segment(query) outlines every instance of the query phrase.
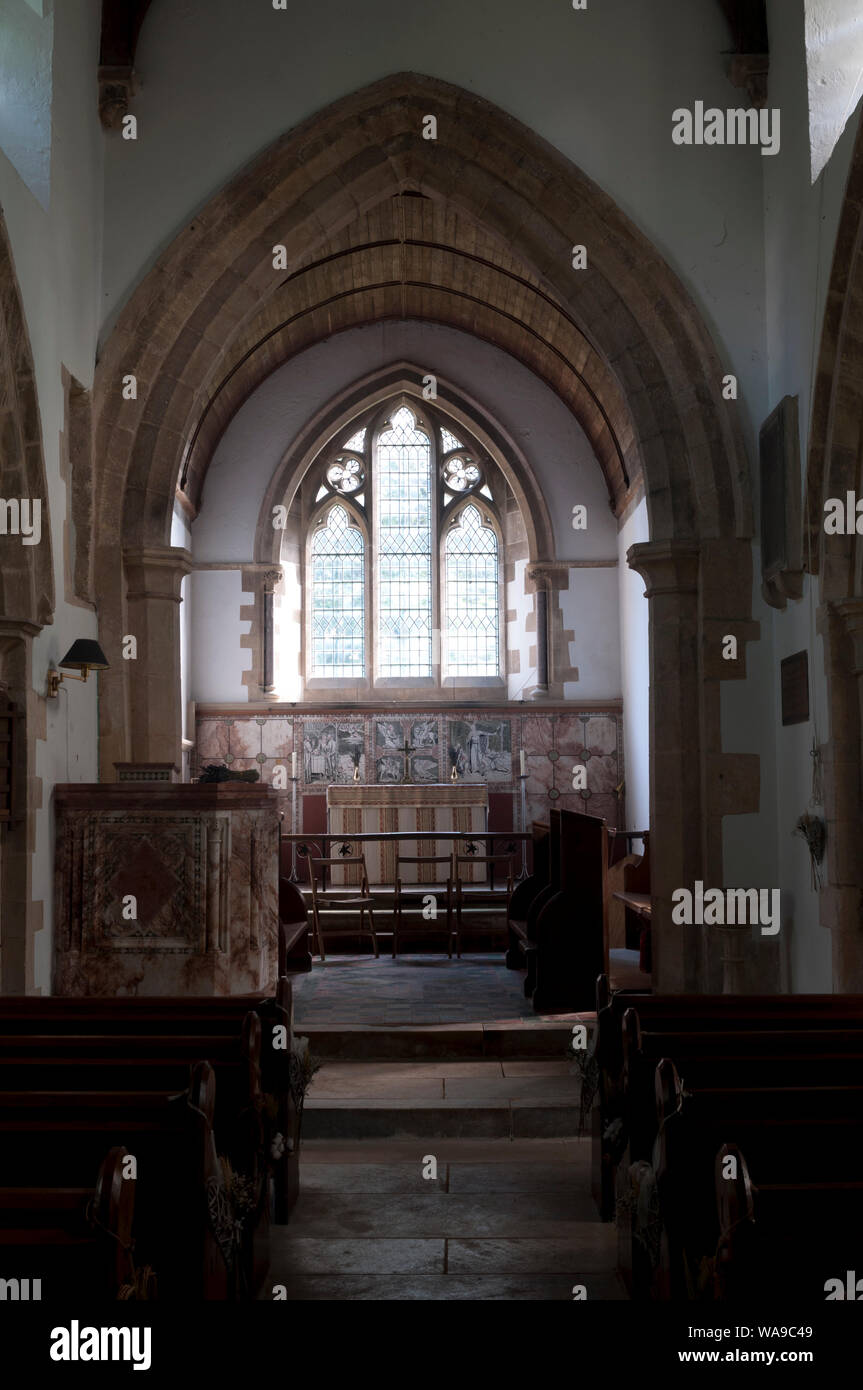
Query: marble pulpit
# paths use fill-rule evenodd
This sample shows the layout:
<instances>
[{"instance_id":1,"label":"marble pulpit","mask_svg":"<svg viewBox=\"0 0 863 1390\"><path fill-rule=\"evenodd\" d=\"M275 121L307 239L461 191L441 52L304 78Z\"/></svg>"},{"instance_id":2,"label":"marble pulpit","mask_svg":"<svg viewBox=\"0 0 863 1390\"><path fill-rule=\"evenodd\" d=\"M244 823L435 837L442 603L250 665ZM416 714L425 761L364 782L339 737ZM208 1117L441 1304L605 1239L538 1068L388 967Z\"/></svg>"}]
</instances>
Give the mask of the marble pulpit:
<instances>
[{"instance_id":1,"label":"marble pulpit","mask_svg":"<svg viewBox=\"0 0 863 1390\"><path fill-rule=\"evenodd\" d=\"M408 832L463 831L481 837L488 828L488 794L485 785L447 782L422 784L332 785L327 788L327 813L329 834L341 836L349 844L351 834ZM353 853L365 853L370 884L394 884L396 856L442 855L451 853L454 842L448 838L439 840L394 840L354 842ZM351 883L355 876L348 865L345 870L333 869L333 884ZM480 881L484 879L485 866L477 865L470 876ZM337 855L338 849L333 845L330 853Z\"/></svg>"},{"instance_id":2,"label":"marble pulpit","mask_svg":"<svg viewBox=\"0 0 863 1390\"><path fill-rule=\"evenodd\" d=\"M59 785L55 790L56 827L55 886L56 922L54 989L59 994L230 994L272 989L277 976L279 823L276 792L268 785L234 783L217 784L123 783Z\"/></svg>"}]
</instances>

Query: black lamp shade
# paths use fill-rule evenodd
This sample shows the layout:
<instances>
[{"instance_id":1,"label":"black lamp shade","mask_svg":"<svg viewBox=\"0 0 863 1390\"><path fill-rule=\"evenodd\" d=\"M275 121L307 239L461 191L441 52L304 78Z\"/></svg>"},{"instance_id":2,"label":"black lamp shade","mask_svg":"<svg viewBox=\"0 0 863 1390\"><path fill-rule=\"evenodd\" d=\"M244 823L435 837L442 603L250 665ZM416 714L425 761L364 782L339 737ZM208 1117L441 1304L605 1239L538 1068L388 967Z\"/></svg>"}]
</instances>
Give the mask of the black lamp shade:
<instances>
[{"instance_id":1,"label":"black lamp shade","mask_svg":"<svg viewBox=\"0 0 863 1390\"><path fill-rule=\"evenodd\" d=\"M98 642L86 639L77 639L59 664L61 668L73 670L97 670L108 669L109 664Z\"/></svg>"}]
</instances>

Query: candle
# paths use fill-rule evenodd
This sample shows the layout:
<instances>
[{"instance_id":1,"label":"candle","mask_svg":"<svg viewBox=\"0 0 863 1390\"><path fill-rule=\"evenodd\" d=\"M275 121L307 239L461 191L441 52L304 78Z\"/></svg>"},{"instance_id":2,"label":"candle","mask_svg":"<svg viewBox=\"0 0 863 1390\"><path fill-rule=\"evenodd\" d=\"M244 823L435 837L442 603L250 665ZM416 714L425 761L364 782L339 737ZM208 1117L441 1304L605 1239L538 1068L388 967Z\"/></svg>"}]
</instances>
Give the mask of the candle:
<instances>
[{"instance_id":1,"label":"candle","mask_svg":"<svg viewBox=\"0 0 863 1390\"><path fill-rule=\"evenodd\" d=\"M520 775L525 777L526 773L526 764L525 753L523 749L520 752Z\"/></svg>"},{"instance_id":2,"label":"candle","mask_svg":"<svg viewBox=\"0 0 863 1390\"><path fill-rule=\"evenodd\" d=\"M293 751L291 757L291 775L294 780L297 776L297 755L296 751Z\"/></svg>"}]
</instances>

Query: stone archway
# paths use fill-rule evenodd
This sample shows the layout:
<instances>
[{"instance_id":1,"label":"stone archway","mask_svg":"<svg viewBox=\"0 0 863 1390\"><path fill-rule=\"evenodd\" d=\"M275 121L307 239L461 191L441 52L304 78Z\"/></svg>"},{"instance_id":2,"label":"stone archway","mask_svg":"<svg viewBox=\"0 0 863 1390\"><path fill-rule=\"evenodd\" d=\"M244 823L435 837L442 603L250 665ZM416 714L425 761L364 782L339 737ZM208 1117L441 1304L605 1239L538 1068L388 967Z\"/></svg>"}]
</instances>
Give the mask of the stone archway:
<instances>
[{"instance_id":1,"label":"stone archway","mask_svg":"<svg viewBox=\"0 0 863 1390\"><path fill-rule=\"evenodd\" d=\"M846 492L863 493L863 384L859 366L863 352L863 128L861 122L849 172L828 291L815 383L808 454L806 494L806 567L820 586L818 629L824 640L830 731L822 752L827 833L826 881L820 895L821 923L832 931L834 987L838 993L863 991L863 859L860 848L863 837L863 755L863 541L856 535L825 535L824 504L829 498L846 498Z\"/></svg>"},{"instance_id":2,"label":"stone archway","mask_svg":"<svg viewBox=\"0 0 863 1390\"><path fill-rule=\"evenodd\" d=\"M45 703L32 689L31 666L33 638L52 620L55 600L48 496L33 361L5 222L0 214L0 446L5 534L0 535L0 704L13 712L12 764L9 771L13 797L11 819L0 823L0 993L32 991L34 978L33 953L34 935L41 925L41 904L32 900L32 858L35 836L35 811L40 803L40 789L35 770L35 739L45 736Z\"/></svg>"},{"instance_id":3,"label":"stone archway","mask_svg":"<svg viewBox=\"0 0 863 1390\"><path fill-rule=\"evenodd\" d=\"M710 974L702 939L670 925L671 892L699 877L722 882L721 818L758 808L758 759L722 753L719 716L722 634L752 638L749 472L735 406L721 400L722 366L701 316L681 283L646 238L593 182L532 131L479 97L429 77L399 73L337 102L275 143L218 194L175 240L130 299L104 349L96 380L97 562L105 649L132 627L122 556L134 569L135 620L147 634L136 675L139 691L157 674L162 688L177 677L176 624L162 622L166 600L175 604L187 556L166 546L178 478L193 507L213 448L239 403L259 381L299 349L352 322L407 316L464 327L511 352L549 381L587 430L617 504L643 480L653 540L634 548L630 561L646 579L651 611L651 820L663 830L653 841L657 979L664 989L704 988ZM163 760L180 724L160 702L134 701L122 661L105 674L102 694L102 766L133 757ZM575 242L589 247L589 270L572 270ZM437 113L438 140L421 139L423 115ZM273 246L286 247L288 278L273 271ZM137 376L137 400L124 401L120 384L127 373Z\"/></svg>"}]
</instances>

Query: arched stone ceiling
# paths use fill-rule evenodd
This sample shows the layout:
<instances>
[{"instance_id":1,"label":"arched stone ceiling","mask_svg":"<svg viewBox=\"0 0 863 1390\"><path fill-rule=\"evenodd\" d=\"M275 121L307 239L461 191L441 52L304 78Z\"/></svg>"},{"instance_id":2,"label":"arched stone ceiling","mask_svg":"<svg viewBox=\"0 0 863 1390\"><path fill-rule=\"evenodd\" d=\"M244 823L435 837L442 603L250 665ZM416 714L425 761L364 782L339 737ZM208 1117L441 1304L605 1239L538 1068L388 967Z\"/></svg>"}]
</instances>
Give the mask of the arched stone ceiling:
<instances>
[{"instance_id":1,"label":"arched stone ceiling","mask_svg":"<svg viewBox=\"0 0 863 1390\"><path fill-rule=\"evenodd\" d=\"M654 537L751 534L748 468L736 408L721 400L722 365L691 297L660 256L606 195L552 147L490 103L445 83L415 74L399 74L343 99L282 138L224 188L174 241L128 302L105 348L96 374L97 454L102 472L98 513L104 542L119 533L131 545L166 542L177 480L198 491L208 455L238 402L292 352L354 322L410 314L468 329L512 352L553 385L592 438L615 499L643 470ZM127 372L138 377L137 400L123 401L120 383ZM287 247L288 276L273 271L273 245ZM422 140L423 116L437 112L438 139ZM572 270L574 243L588 247L588 269Z\"/></svg>"},{"instance_id":2,"label":"arched stone ceiling","mask_svg":"<svg viewBox=\"0 0 863 1390\"><path fill-rule=\"evenodd\" d=\"M297 352L344 328L388 318L413 318L461 328L511 353L541 377L567 402L590 439L605 476L613 507L621 502L640 472L631 423L617 382L583 332L556 298L548 294L531 268L464 214L424 196L391 196L302 261L282 282L260 311L249 319L231 345L230 364L210 393L184 457L179 486L197 508L208 465L221 435L240 405L266 377Z\"/></svg>"},{"instance_id":3,"label":"arched stone ceiling","mask_svg":"<svg viewBox=\"0 0 863 1390\"><path fill-rule=\"evenodd\" d=\"M4 499L30 500L32 522L36 500L40 505L40 543L23 545L23 536L12 534L0 536L0 615L4 621L24 622L40 626L53 622L55 595L48 493L43 453L40 414L36 390L34 365L4 218L0 215L0 454Z\"/></svg>"}]
</instances>

